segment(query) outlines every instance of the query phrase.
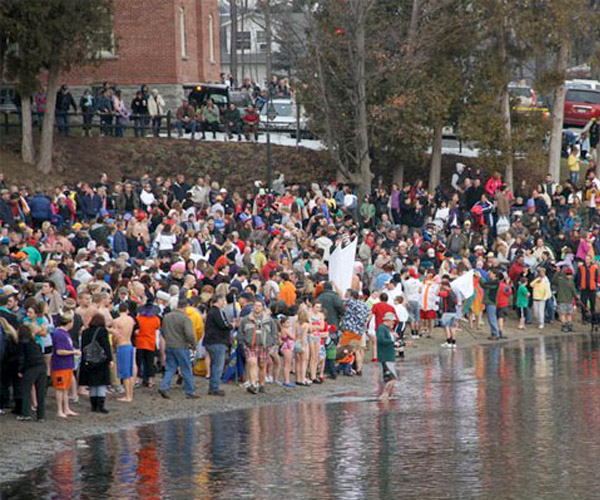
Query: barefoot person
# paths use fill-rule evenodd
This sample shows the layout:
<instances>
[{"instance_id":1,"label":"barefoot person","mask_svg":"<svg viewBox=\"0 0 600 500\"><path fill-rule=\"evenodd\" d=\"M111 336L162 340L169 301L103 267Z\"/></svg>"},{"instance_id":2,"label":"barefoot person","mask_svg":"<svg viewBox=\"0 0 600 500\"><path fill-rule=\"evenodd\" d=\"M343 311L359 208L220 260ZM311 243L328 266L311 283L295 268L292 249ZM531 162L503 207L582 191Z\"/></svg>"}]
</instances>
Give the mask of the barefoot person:
<instances>
[{"instance_id":1,"label":"barefoot person","mask_svg":"<svg viewBox=\"0 0 600 500\"><path fill-rule=\"evenodd\" d=\"M129 314L129 306L125 303L121 303L118 310L119 315L113 322L110 330L113 337L113 344L116 348L117 366L117 372L118 378L122 381L125 391L124 397L118 398L117 401L126 402L133 402L133 371L134 351L131 340L135 322Z\"/></svg>"},{"instance_id":2,"label":"barefoot person","mask_svg":"<svg viewBox=\"0 0 600 500\"><path fill-rule=\"evenodd\" d=\"M384 314L383 322L376 331L378 359L382 367L384 386L383 390L380 396L380 400L387 401L391 394L395 380L397 379L397 375L395 365L395 349L394 345L395 337L393 330L396 320L396 315L391 312Z\"/></svg>"},{"instance_id":3,"label":"barefoot person","mask_svg":"<svg viewBox=\"0 0 600 500\"><path fill-rule=\"evenodd\" d=\"M70 409L69 402L69 390L71 385L75 363L74 359L75 355L80 355L80 351L74 348L69 331L73 328L73 313L68 312L60 316L59 321L60 327L55 329L52 334L53 350L51 360L51 370L52 384L56 392L55 393L57 409L57 416L61 418L66 418L69 416L77 416L78 414Z\"/></svg>"}]
</instances>

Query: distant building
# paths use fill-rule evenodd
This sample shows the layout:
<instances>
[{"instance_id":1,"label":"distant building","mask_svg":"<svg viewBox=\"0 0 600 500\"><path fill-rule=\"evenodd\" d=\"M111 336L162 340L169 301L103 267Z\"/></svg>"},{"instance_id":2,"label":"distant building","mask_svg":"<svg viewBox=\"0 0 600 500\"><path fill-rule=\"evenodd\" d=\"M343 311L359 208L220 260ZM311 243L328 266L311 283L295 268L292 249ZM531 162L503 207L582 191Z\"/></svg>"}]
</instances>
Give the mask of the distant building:
<instances>
[{"instance_id":1,"label":"distant building","mask_svg":"<svg viewBox=\"0 0 600 500\"><path fill-rule=\"evenodd\" d=\"M270 79L271 75L267 75L266 64L267 46L264 17L263 13L258 9L254 0L247 0L247 9L238 1L237 30L237 45L235 49L237 53L238 74L233 76L237 83L241 84L245 78L249 78L263 88ZM272 38L271 45L273 73L279 76L293 76L294 58L302 56L305 37L305 29L306 23L305 16L301 9L296 7L283 11L276 0L272 4ZM227 74L232 73L231 65L232 41L232 28L229 0L220 0L220 49L221 71ZM289 2L281 2L285 5Z\"/></svg>"},{"instance_id":2,"label":"distant building","mask_svg":"<svg viewBox=\"0 0 600 500\"><path fill-rule=\"evenodd\" d=\"M159 90L171 109L178 104L183 96L182 84L205 82L218 82L220 78L219 10L217 0L114 0L114 39L116 43L102 52L103 63L97 67L89 66L75 69L61 79L75 89L73 93L78 94L86 87L98 87L107 80L123 91L126 101L133 97L134 92L144 83Z\"/></svg>"}]
</instances>

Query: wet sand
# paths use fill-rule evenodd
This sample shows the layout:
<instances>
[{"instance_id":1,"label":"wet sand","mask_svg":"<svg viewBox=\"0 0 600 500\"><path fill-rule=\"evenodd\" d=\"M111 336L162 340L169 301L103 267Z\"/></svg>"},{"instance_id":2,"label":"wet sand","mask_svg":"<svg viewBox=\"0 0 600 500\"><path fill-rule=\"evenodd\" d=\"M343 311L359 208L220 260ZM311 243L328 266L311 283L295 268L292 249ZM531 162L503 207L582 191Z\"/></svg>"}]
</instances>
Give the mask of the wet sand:
<instances>
[{"instance_id":1,"label":"wet sand","mask_svg":"<svg viewBox=\"0 0 600 500\"><path fill-rule=\"evenodd\" d=\"M172 419L184 418L274 404L292 404L300 401L318 398L325 398L334 394L353 392L376 392L379 375L379 366L367 362L362 377L339 377L334 381L327 380L324 384L307 387L284 388L273 384L267 385L267 394L251 395L242 388L231 384L223 387L227 394L225 398L206 396L207 380L196 377L196 391L200 398L195 400L187 400L180 385L170 390L171 400L162 399L156 389L142 388L134 390L134 403L124 403L116 401L118 395L109 395L105 404L110 413L106 415L91 413L88 399L84 397L71 408L81 416L62 419L55 416L54 390L49 388L46 399L46 419L45 423L31 422L20 422L10 413L0 416L0 483L12 481L25 472L43 464L55 453L68 447L76 446L76 440L90 436ZM410 362L426 355L433 355L450 350L440 345L446 339L442 328L437 328L431 338L407 339L405 362ZM510 321L505 329L510 341L560 335L589 334L589 327L575 323L576 333L560 334L560 324L549 325L542 331L530 325L525 331L516 330L516 322ZM457 335L458 348L467 348L477 345L498 345L498 341L487 340L489 328L485 326L479 331L462 330Z\"/></svg>"}]
</instances>

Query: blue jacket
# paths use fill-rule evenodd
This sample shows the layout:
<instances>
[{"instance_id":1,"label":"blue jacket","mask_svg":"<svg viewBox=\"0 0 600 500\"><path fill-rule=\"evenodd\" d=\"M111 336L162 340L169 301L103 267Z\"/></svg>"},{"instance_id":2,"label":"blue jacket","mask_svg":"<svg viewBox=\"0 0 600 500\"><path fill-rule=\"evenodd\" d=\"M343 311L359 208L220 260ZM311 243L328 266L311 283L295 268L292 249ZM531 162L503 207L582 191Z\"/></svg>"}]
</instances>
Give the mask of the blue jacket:
<instances>
[{"instance_id":1,"label":"blue jacket","mask_svg":"<svg viewBox=\"0 0 600 500\"><path fill-rule=\"evenodd\" d=\"M121 252L128 252L129 248L128 247L128 242L126 236L120 231L115 231L113 238L113 250L115 254L119 254Z\"/></svg>"},{"instance_id":2,"label":"blue jacket","mask_svg":"<svg viewBox=\"0 0 600 500\"><path fill-rule=\"evenodd\" d=\"M99 213L102 206L102 202L100 197L96 194L90 195L86 194L81 197L80 202L80 206L81 212L85 215L89 217L96 217Z\"/></svg>"},{"instance_id":3,"label":"blue jacket","mask_svg":"<svg viewBox=\"0 0 600 500\"><path fill-rule=\"evenodd\" d=\"M53 216L53 213L51 205L51 200L43 194L38 194L33 197L29 203L32 218L39 220L51 220Z\"/></svg>"}]
</instances>

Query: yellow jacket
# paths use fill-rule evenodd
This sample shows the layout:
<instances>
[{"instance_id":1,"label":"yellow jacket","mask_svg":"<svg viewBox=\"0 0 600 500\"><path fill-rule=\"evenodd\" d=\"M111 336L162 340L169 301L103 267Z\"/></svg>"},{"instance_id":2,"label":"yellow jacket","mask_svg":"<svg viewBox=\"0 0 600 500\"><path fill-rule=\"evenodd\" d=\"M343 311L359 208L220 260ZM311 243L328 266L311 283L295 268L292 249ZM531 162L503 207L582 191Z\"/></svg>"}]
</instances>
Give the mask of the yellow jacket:
<instances>
[{"instance_id":1,"label":"yellow jacket","mask_svg":"<svg viewBox=\"0 0 600 500\"><path fill-rule=\"evenodd\" d=\"M191 319L193 326L195 336L197 342L203 338L204 334L204 321L199 311L195 307L189 306L186 309L186 315Z\"/></svg>"},{"instance_id":2,"label":"yellow jacket","mask_svg":"<svg viewBox=\"0 0 600 500\"><path fill-rule=\"evenodd\" d=\"M541 278L538 277L531 282L533 300L546 300L550 299L552 295L550 283L547 277Z\"/></svg>"}]
</instances>

